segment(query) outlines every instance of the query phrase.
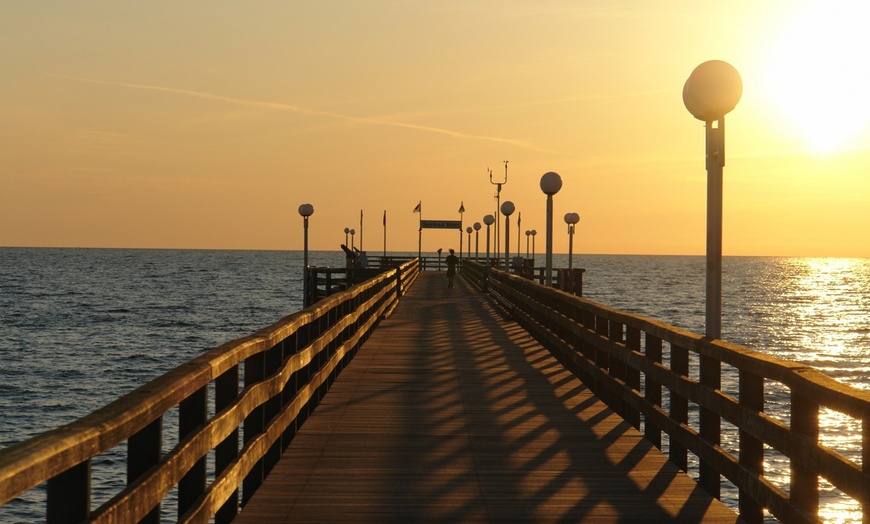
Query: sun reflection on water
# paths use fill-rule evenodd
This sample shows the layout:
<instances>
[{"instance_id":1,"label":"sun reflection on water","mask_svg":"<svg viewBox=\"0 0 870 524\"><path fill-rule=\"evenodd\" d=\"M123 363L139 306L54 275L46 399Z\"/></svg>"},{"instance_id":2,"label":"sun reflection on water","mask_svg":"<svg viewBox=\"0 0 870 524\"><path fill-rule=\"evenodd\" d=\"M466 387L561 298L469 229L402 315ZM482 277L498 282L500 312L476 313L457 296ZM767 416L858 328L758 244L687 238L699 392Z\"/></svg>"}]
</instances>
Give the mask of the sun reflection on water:
<instances>
[{"instance_id":1,"label":"sun reflection on water","mask_svg":"<svg viewBox=\"0 0 870 524\"><path fill-rule=\"evenodd\" d=\"M758 334L755 341L763 343L754 347L779 357L808 364L833 378L857 388L870 390L870 317L866 313L870 308L870 260L825 258L799 259L784 258L777 261L776 270L760 277L767 282L761 287L771 295L757 297L759 309L768 318L758 324L760 330L773 329L778 331ZM861 421L827 408L822 408L819 413L820 443L843 455L857 464L861 464ZM822 479L820 486L820 519L826 522L861 522L861 505L844 495ZM765 467L776 484L787 491L789 482L788 463L775 453L767 453ZM770 402L778 404L789 403L787 387L768 391L773 397Z\"/></svg>"}]
</instances>

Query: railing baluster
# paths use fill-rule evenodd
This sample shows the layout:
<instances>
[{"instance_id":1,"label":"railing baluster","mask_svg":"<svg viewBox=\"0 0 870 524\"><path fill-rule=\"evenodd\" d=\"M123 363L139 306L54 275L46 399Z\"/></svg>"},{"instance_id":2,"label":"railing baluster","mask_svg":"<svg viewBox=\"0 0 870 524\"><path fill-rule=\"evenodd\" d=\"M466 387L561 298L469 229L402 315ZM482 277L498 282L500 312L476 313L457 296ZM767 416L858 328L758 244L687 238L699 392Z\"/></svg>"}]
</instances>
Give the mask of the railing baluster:
<instances>
[{"instance_id":1,"label":"railing baluster","mask_svg":"<svg viewBox=\"0 0 870 524\"><path fill-rule=\"evenodd\" d=\"M58 524L75 523L83 521L87 518L90 512L90 494L91 460L86 460L47 481L47 496L46 519L47 524Z\"/></svg>"},{"instance_id":2,"label":"railing baluster","mask_svg":"<svg viewBox=\"0 0 870 524\"><path fill-rule=\"evenodd\" d=\"M763 409L764 399L764 382L762 377L744 369L740 369L739 378L739 403L744 406L760 413ZM759 476L763 476L763 461L764 457L763 442L741 429L739 433L739 463L743 466ZM751 524L761 524L763 520L763 508L751 496L747 491L739 490L739 511L741 518Z\"/></svg>"},{"instance_id":3,"label":"railing baluster","mask_svg":"<svg viewBox=\"0 0 870 524\"><path fill-rule=\"evenodd\" d=\"M632 327L626 327L626 347L634 351L640 352L641 342L641 332L638 328ZM640 391L640 371L629 366L624 366L625 381L627 386L636 391ZM640 412L626 404L625 413L626 420L636 428L640 430Z\"/></svg>"},{"instance_id":4,"label":"railing baluster","mask_svg":"<svg viewBox=\"0 0 870 524\"><path fill-rule=\"evenodd\" d=\"M188 511L205 491L206 483L206 457L202 457L196 463L180 480L178 486L178 513L179 518ZM207 420L207 387L202 387L179 404L179 442L190 434Z\"/></svg>"},{"instance_id":5,"label":"railing baluster","mask_svg":"<svg viewBox=\"0 0 870 524\"><path fill-rule=\"evenodd\" d=\"M671 370L677 374L685 377L689 377L689 354L688 349L675 344L671 344L670 353L670 360ZM670 391L670 415L677 422L681 424L688 424L688 400L672 391ZM669 459L685 472L688 468L687 447L677 443L674 439L669 439Z\"/></svg>"},{"instance_id":6,"label":"railing baluster","mask_svg":"<svg viewBox=\"0 0 870 524\"><path fill-rule=\"evenodd\" d=\"M709 408L701 407L699 415L699 430L701 438L714 447L721 443L721 420L717 413ZM704 355L700 355L700 381L701 385L711 390L721 390L721 363L714 358ZM709 463L701 460L699 467L699 483L705 490L716 498L720 498L721 486L721 480L719 472Z\"/></svg>"},{"instance_id":7,"label":"railing baluster","mask_svg":"<svg viewBox=\"0 0 870 524\"><path fill-rule=\"evenodd\" d=\"M265 375L265 355L261 352L246 358L244 366L244 383L246 388L262 381ZM243 440L245 444L263 432L265 426L264 413L264 405L259 405L245 419L243 425ZM242 507L248 502L263 481L263 460L260 459L244 479L242 485Z\"/></svg>"},{"instance_id":8,"label":"railing baluster","mask_svg":"<svg viewBox=\"0 0 870 524\"><path fill-rule=\"evenodd\" d=\"M645 334L645 357L655 362L661 364L663 359L663 346L662 339L647 333ZM660 407L662 404L662 385L648 375L645 378L645 398L652 404ZM653 424L649 420L645 420L644 427L644 434L657 448L661 449L662 444L661 433L661 429Z\"/></svg>"},{"instance_id":9,"label":"railing baluster","mask_svg":"<svg viewBox=\"0 0 870 524\"><path fill-rule=\"evenodd\" d=\"M162 416L153 421L128 439L127 462L127 481L128 485L136 481L140 476L159 463L162 456ZM140 523L160 523L160 504L157 504Z\"/></svg>"},{"instance_id":10,"label":"railing baluster","mask_svg":"<svg viewBox=\"0 0 870 524\"><path fill-rule=\"evenodd\" d=\"M239 368L237 364L219 376L215 381L215 412L219 413L239 397ZM239 435L237 428L215 448L215 477L219 475L237 458L239 451ZM237 488L230 497L215 514L215 524L227 524L232 521L238 512L239 496Z\"/></svg>"},{"instance_id":11,"label":"railing baluster","mask_svg":"<svg viewBox=\"0 0 870 524\"><path fill-rule=\"evenodd\" d=\"M793 505L809 515L817 514L819 507L819 483L817 473L801 466L792 460L791 467L791 479L789 497ZM797 434L805 436L817 443L819 436L819 404L803 395L792 393L791 398L791 409L790 418L792 431Z\"/></svg>"},{"instance_id":12,"label":"railing baluster","mask_svg":"<svg viewBox=\"0 0 870 524\"><path fill-rule=\"evenodd\" d=\"M281 367L283 358L282 351L284 345L280 342L265 352L265 364L264 376L270 376L276 373ZM263 476L267 476L272 469L277 463L280 458L282 452L281 439L278 439L269 449L263 459L263 465L264 469ZM264 426L269 424L280 412L282 396L280 393L267 400L264 406Z\"/></svg>"}]
</instances>

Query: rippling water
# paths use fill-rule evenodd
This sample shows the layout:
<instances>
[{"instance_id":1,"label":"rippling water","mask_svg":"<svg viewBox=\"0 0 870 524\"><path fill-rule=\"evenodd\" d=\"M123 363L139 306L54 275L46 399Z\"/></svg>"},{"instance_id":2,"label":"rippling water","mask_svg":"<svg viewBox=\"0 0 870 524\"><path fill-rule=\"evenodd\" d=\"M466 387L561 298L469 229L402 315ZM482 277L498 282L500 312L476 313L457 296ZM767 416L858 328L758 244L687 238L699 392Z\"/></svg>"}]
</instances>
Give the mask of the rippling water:
<instances>
[{"instance_id":1,"label":"rippling water","mask_svg":"<svg viewBox=\"0 0 870 524\"><path fill-rule=\"evenodd\" d=\"M252 333L301 307L301 252L208 251L0 248L0 357L3 379L0 383L0 447L4 447L84 415L213 346ZM723 339L774 355L813 365L829 375L860 388L870 389L870 260L745 257L725 257L723 274ZM620 309L648 316L698 333L704 333L704 257L576 255L575 267L585 267L584 293L587 298ZM38 491L0 509L0 521L39 522L42 514ZM100 503L100 482L108 494L121 482L115 469L123 458L120 451L95 460L96 503ZM861 428L836 413L823 414L823 437L830 443ZM822 513L827 521L857 521L854 506L832 491ZM309 260L316 266L344 266L342 252L314 252ZM778 401L775 395L765 410L788 412L785 393ZM787 466L771 453L767 467L787 471ZM554 266L567 267L566 256L554 256ZM857 452L860 461L860 439L851 438Z\"/></svg>"}]
</instances>

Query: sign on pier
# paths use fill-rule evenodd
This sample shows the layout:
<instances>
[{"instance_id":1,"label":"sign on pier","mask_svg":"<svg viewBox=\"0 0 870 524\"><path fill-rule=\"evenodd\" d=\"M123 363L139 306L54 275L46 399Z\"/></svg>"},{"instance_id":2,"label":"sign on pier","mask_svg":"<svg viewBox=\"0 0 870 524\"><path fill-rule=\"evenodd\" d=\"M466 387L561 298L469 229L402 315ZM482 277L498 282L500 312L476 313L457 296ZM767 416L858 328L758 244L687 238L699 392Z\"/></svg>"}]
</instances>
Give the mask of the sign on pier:
<instances>
[{"instance_id":1,"label":"sign on pier","mask_svg":"<svg viewBox=\"0 0 870 524\"><path fill-rule=\"evenodd\" d=\"M428 228L429 229L456 229L461 231L462 226L462 222L458 220L420 220L420 229Z\"/></svg>"}]
</instances>

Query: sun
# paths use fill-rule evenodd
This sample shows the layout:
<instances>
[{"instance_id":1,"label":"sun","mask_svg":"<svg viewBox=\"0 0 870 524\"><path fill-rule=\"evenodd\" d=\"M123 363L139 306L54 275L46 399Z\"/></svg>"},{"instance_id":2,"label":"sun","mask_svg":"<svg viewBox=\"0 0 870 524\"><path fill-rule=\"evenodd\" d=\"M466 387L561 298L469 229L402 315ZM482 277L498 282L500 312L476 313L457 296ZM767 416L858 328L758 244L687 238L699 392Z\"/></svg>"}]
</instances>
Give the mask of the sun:
<instances>
[{"instance_id":1,"label":"sun","mask_svg":"<svg viewBox=\"0 0 870 524\"><path fill-rule=\"evenodd\" d=\"M784 21L782 26L772 34L772 45L765 61L763 84L768 97L789 122L806 140L810 151L819 154L825 154L852 147L850 143L862 130L870 128L870 30L870 2L854 0L838 1L810 1Z\"/></svg>"}]
</instances>

